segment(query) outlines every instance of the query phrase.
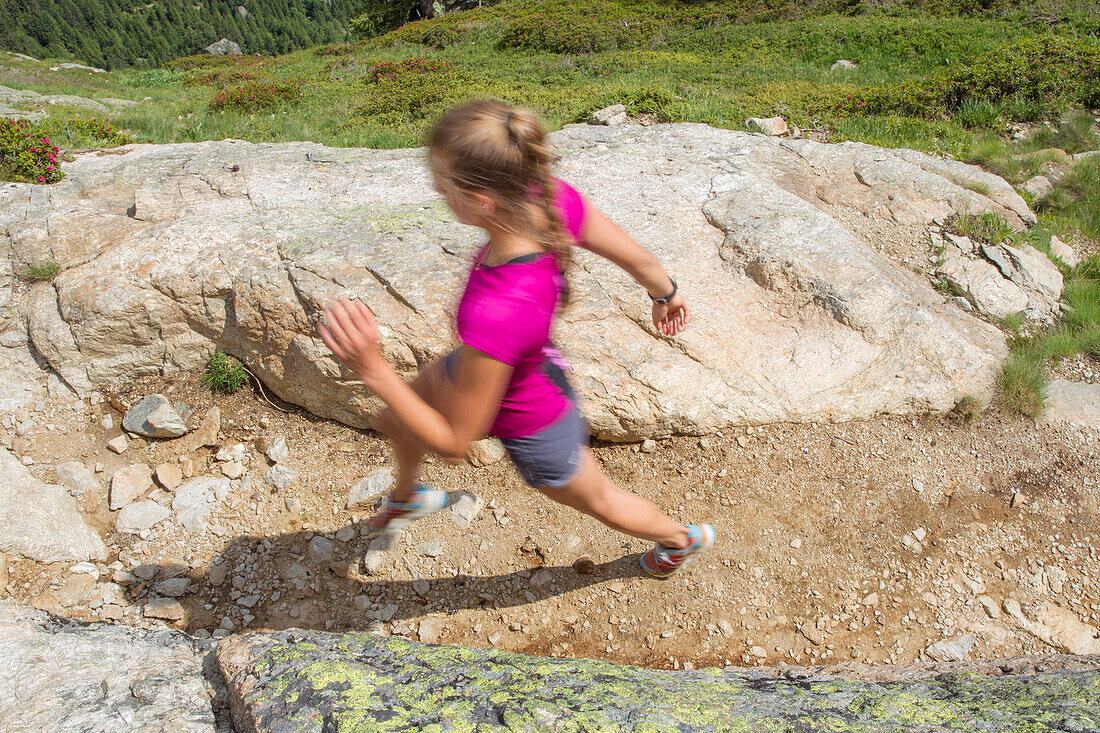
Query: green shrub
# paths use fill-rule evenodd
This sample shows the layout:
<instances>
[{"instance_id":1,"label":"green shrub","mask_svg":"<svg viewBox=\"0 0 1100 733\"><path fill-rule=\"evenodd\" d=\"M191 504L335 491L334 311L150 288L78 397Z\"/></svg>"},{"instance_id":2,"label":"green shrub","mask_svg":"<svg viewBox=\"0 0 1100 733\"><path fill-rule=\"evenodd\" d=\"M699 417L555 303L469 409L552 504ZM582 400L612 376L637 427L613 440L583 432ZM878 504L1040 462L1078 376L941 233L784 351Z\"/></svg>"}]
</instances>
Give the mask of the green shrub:
<instances>
[{"instance_id":1,"label":"green shrub","mask_svg":"<svg viewBox=\"0 0 1100 733\"><path fill-rule=\"evenodd\" d=\"M202 383L216 393L225 394L231 394L236 392L248 382L248 374L243 364L231 357L221 350L216 350L210 357L206 368L201 379Z\"/></svg>"},{"instance_id":2,"label":"green shrub","mask_svg":"<svg viewBox=\"0 0 1100 733\"><path fill-rule=\"evenodd\" d=\"M993 244L999 244L1006 241L1013 242L1018 235L1002 216L991 212L985 212L974 215L964 212L949 223L949 228L955 233L982 242Z\"/></svg>"},{"instance_id":3,"label":"green shrub","mask_svg":"<svg viewBox=\"0 0 1100 733\"><path fill-rule=\"evenodd\" d=\"M397 61L374 63L366 72L366 79L371 82L377 82L383 80L394 80L400 77L410 75L416 76L423 75L433 75L450 69L451 65L438 59L429 59L422 57L412 57Z\"/></svg>"},{"instance_id":4,"label":"green shrub","mask_svg":"<svg viewBox=\"0 0 1100 733\"><path fill-rule=\"evenodd\" d=\"M980 399L972 395L965 395L960 399L949 413L949 417L956 423L962 425L966 425L971 423L980 417L986 407Z\"/></svg>"},{"instance_id":5,"label":"green shrub","mask_svg":"<svg viewBox=\"0 0 1100 733\"><path fill-rule=\"evenodd\" d=\"M376 64L368 68L365 78L369 94L365 102L357 110L364 115L397 115L404 121L425 119L471 95L472 91L468 78L450 65L437 60L415 57L401 61Z\"/></svg>"},{"instance_id":6,"label":"green shrub","mask_svg":"<svg viewBox=\"0 0 1100 733\"><path fill-rule=\"evenodd\" d=\"M162 65L164 69L180 71L190 71L195 69L226 68L257 65L263 62L265 58L260 54L219 56L206 53L177 58Z\"/></svg>"},{"instance_id":7,"label":"green shrub","mask_svg":"<svg viewBox=\"0 0 1100 733\"><path fill-rule=\"evenodd\" d=\"M299 97L301 93L301 84L294 82L286 82L274 80L251 79L237 87L219 92L210 102L210 108L215 111L231 110L245 112L267 111L281 104Z\"/></svg>"},{"instance_id":8,"label":"green shrub","mask_svg":"<svg viewBox=\"0 0 1100 733\"><path fill-rule=\"evenodd\" d=\"M64 120L55 118L48 118L39 124L39 129L54 140L62 143L65 148L90 147L115 147L136 142L130 135L114 127L109 120L90 118Z\"/></svg>"},{"instance_id":9,"label":"green shrub","mask_svg":"<svg viewBox=\"0 0 1100 733\"><path fill-rule=\"evenodd\" d=\"M954 69L940 70L921 81L866 87L852 94L836 107L838 114L874 114L893 113L922 117L940 117L960 113L976 125L986 124L997 116L1019 114L1013 119L1033 119L1040 115L1053 115L1075 105L1094 107L1100 104L1100 46L1094 41L1076 41L1058 36L1049 35L1023 39L1006 44L969 64Z\"/></svg>"},{"instance_id":10,"label":"green shrub","mask_svg":"<svg viewBox=\"0 0 1100 733\"><path fill-rule=\"evenodd\" d=\"M1035 359L1024 353L1014 353L1007 359L997 380L998 391L1006 405L1017 412L1034 418L1041 412L1044 405L1043 390L1047 382L1040 363Z\"/></svg>"},{"instance_id":11,"label":"green shrub","mask_svg":"<svg viewBox=\"0 0 1100 733\"><path fill-rule=\"evenodd\" d=\"M27 122L2 119L0 123L0 179L15 181L45 184L56 183L63 178L59 156L59 148L46 137L37 126Z\"/></svg>"},{"instance_id":12,"label":"green shrub","mask_svg":"<svg viewBox=\"0 0 1100 733\"><path fill-rule=\"evenodd\" d=\"M52 280L60 271L59 264L50 260L45 262L28 264L22 274L22 278L30 282L45 281Z\"/></svg>"},{"instance_id":13,"label":"green shrub","mask_svg":"<svg viewBox=\"0 0 1100 733\"><path fill-rule=\"evenodd\" d=\"M220 88L233 84L237 84L257 78L257 74L240 68L201 68L193 70L187 73L183 80L184 85L189 87L198 86L216 86Z\"/></svg>"}]
</instances>

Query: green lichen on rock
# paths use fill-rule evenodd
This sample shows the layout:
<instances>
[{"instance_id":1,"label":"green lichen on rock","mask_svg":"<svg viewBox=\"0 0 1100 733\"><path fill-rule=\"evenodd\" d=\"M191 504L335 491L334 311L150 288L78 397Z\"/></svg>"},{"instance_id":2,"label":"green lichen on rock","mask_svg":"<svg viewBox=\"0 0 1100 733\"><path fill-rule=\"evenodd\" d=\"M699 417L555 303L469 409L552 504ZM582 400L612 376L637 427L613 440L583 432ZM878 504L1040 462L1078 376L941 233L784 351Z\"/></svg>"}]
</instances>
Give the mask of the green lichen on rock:
<instances>
[{"instance_id":1,"label":"green lichen on rock","mask_svg":"<svg viewBox=\"0 0 1100 733\"><path fill-rule=\"evenodd\" d=\"M389 731L477 732L503 729L517 731L742 731L756 733L865 733L965 731L969 732L1100 731L1100 663L1063 671L1005 675L956 673L908 677L882 682L823 675L817 670L704 670L678 673L617 665L595 660L537 658L490 649L424 645L402 639L365 635L291 631L271 634L251 634L224 640L219 646L219 662L233 692L234 717L240 729L265 733Z\"/></svg>"}]
</instances>

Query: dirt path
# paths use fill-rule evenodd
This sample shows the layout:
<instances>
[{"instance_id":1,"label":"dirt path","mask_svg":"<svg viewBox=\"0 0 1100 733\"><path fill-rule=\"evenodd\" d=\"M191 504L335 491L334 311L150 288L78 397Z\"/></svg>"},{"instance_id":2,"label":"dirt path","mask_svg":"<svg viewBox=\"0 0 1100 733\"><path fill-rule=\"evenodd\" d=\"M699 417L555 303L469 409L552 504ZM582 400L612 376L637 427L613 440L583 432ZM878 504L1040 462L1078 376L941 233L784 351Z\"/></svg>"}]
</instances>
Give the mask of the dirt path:
<instances>
[{"instance_id":1,"label":"dirt path","mask_svg":"<svg viewBox=\"0 0 1100 733\"><path fill-rule=\"evenodd\" d=\"M68 459L101 466L100 489L77 497L77 503L113 551L94 586L67 568L12 560L7 594L66 616L149 624L141 609L166 577L190 578L178 599L187 615L174 625L202 635L297 626L335 630L366 630L545 655L586 656L649 666L912 661L931 643L970 631L977 640L970 657L1003 657L1051 650L1000 611L1006 599L1017 599L1026 612L1044 601L1069 609L1088 624L1098 625L1100 561L1093 550L1100 490L1100 435L1042 426L994 408L968 425L945 416L885 417L865 422L739 429L717 436L659 441L651 454L635 446L599 445L594 452L611 477L685 521L709 521L718 528L719 545L679 576L663 583L641 575L636 560L647 544L623 537L525 487L506 461L484 468L428 462L424 478L440 488L477 494L486 504L467 530L443 513L414 524L367 572L361 562L370 542L354 530L369 511L346 510L348 492L362 477L389 463L389 448L378 436L272 407L250 391L215 399L192 376L145 380L94 407L54 399L0 431L0 440L34 460L31 470L54 482L53 466ZM172 520L157 525L145 539L114 532L114 513L107 510L107 476L134 463L179 465L194 475L222 475L209 447L181 455L178 441L134 442L119 456L105 447L119 433L120 407L157 390L184 401L198 414L216 402L223 415L220 445L248 445L247 481L212 509L207 533L186 532ZM269 465L254 446L258 438L285 435L298 481L278 492L262 481ZM147 581L128 575L141 565L159 574ZM573 567L584 554L595 561L587 574ZM171 492L154 488L152 499L170 506ZM287 510L287 497L300 501L300 514Z\"/></svg>"}]
</instances>

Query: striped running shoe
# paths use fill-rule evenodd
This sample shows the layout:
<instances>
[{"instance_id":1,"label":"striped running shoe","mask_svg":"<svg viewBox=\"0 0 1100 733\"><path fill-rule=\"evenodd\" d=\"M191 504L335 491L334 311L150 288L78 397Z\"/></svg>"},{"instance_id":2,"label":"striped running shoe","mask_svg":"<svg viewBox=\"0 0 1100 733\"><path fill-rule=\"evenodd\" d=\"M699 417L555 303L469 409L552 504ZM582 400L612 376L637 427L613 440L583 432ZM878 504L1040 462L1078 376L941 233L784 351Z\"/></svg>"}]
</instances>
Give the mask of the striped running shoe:
<instances>
[{"instance_id":1,"label":"striped running shoe","mask_svg":"<svg viewBox=\"0 0 1100 733\"><path fill-rule=\"evenodd\" d=\"M378 507L382 510L367 522L368 531L371 535L395 532L403 528L410 522L440 511L448 505L449 493L434 489L427 485L417 483L409 500L405 502L398 502L386 497L379 500Z\"/></svg>"},{"instance_id":2,"label":"striped running shoe","mask_svg":"<svg viewBox=\"0 0 1100 733\"><path fill-rule=\"evenodd\" d=\"M689 544L683 548L667 548L658 543L650 550L640 556L639 562L643 570L651 576L659 578L667 578L679 570L689 562L693 555L700 551L711 547L715 541L715 530L711 525L707 524L687 525L689 536Z\"/></svg>"}]
</instances>

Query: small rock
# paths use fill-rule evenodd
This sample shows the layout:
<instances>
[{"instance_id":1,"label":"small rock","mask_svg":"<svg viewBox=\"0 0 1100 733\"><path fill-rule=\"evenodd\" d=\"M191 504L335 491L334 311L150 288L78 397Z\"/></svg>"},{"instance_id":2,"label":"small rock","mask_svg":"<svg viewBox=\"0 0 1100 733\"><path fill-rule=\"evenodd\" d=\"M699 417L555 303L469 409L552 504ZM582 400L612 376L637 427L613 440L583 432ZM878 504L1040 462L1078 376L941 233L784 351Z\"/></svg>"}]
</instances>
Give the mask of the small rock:
<instances>
[{"instance_id":1,"label":"small rock","mask_svg":"<svg viewBox=\"0 0 1100 733\"><path fill-rule=\"evenodd\" d=\"M863 598L862 603L865 606L872 607L877 605L879 601L879 594L874 592L869 594Z\"/></svg>"},{"instance_id":2,"label":"small rock","mask_svg":"<svg viewBox=\"0 0 1100 733\"><path fill-rule=\"evenodd\" d=\"M789 544L791 548L796 549L800 549L802 545L802 539L796 537L796 538L792 539Z\"/></svg>"},{"instance_id":3,"label":"small rock","mask_svg":"<svg viewBox=\"0 0 1100 733\"><path fill-rule=\"evenodd\" d=\"M204 414L197 429L180 441L178 450L183 453L190 453L202 447L213 446L217 445L221 424L221 416L220 409L216 406L212 406Z\"/></svg>"},{"instance_id":4,"label":"small rock","mask_svg":"<svg viewBox=\"0 0 1100 733\"><path fill-rule=\"evenodd\" d=\"M369 504L373 504L373 498L389 491L395 482L393 471L389 468L379 468L361 480L354 486L349 494L346 506L349 508L358 507Z\"/></svg>"},{"instance_id":5,"label":"small rock","mask_svg":"<svg viewBox=\"0 0 1100 733\"><path fill-rule=\"evenodd\" d=\"M243 596L237 600L237 605L245 608L252 609L262 598L262 594L250 594L252 595Z\"/></svg>"},{"instance_id":6,"label":"small rock","mask_svg":"<svg viewBox=\"0 0 1100 733\"><path fill-rule=\"evenodd\" d=\"M154 477L158 485L169 491L176 489L183 482L183 469L177 464L159 464L154 471Z\"/></svg>"},{"instance_id":7,"label":"small rock","mask_svg":"<svg viewBox=\"0 0 1100 733\"><path fill-rule=\"evenodd\" d=\"M109 494L109 510L117 511L139 498L152 486L152 478L150 468L145 464L134 464L115 473L111 480Z\"/></svg>"},{"instance_id":8,"label":"small rock","mask_svg":"<svg viewBox=\"0 0 1100 733\"><path fill-rule=\"evenodd\" d=\"M1030 194L1035 201L1045 199L1053 190L1053 185L1046 175L1037 175L1026 181L1022 186L1025 191Z\"/></svg>"},{"instance_id":9,"label":"small rock","mask_svg":"<svg viewBox=\"0 0 1100 733\"><path fill-rule=\"evenodd\" d=\"M316 535L309 541L309 556L312 561L317 564L325 564L332 560L334 553L334 542L321 535Z\"/></svg>"},{"instance_id":10,"label":"small rock","mask_svg":"<svg viewBox=\"0 0 1100 733\"><path fill-rule=\"evenodd\" d=\"M1050 244L1051 253L1060 259L1067 265L1071 267L1075 267L1080 263L1080 258L1075 249L1056 236L1051 235Z\"/></svg>"},{"instance_id":11,"label":"small rock","mask_svg":"<svg viewBox=\"0 0 1100 733\"><path fill-rule=\"evenodd\" d=\"M186 612L182 605L176 600L172 598L164 598L158 597L150 600L143 608L143 615L150 618L154 618L172 621L177 621L183 619Z\"/></svg>"},{"instance_id":12,"label":"small rock","mask_svg":"<svg viewBox=\"0 0 1100 733\"><path fill-rule=\"evenodd\" d=\"M62 606L67 607L86 604L95 589L95 579L85 574L75 574L68 577L54 594L57 600Z\"/></svg>"},{"instance_id":13,"label":"small rock","mask_svg":"<svg viewBox=\"0 0 1100 733\"><path fill-rule=\"evenodd\" d=\"M616 104L593 112L589 117L588 124L593 125L616 126L621 125L628 121L625 104Z\"/></svg>"},{"instance_id":14,"label":"small rock","mask_svg":"<svg viewBox=\"0 0 1100 733\"><path fill-rule=\"evenodd\" d=\"M1013 494L1010 504L1012 508L1016 508L1025 505L1027 502L1026 496L1021 492L1018 491Z\"/></svg>"},{"instance_id":15,"label":"small rock","mask_svg":"<svg viewBox=\"0 0 1100 733\"><path fill-rule=\"evenodd\" d=\"M777 116L769 118L747 118L745 126L751 130L754 126L765 134L772 136L780 136L786 134L790 131L786 122L782 117Z\"/></svg>"},{"instance_id":16,"label":"small rock","mask_svg":"<svg viewBox=\"0 0 1100 733\"><path fill-rule=\"evenodd\" d=\"M425 643L434 644L438 642L443 630L443 620L431 617L423 620L419 625L418 636L420 642Z\"/></svg>"},{"instance_id":17,"label":"small rock","mask_svg":"<svg viewBox=\"0 0 1100 733\"><path fill-rule=\"evenodd\" d=\"M222 464L221 471L223 475L230 479L238 479L244 474L245 470L244 466L240 462L235 461Z\"/></svg>"},{"instance_id":18,"label":"small rock","mask_svg":"<svg viewBox=\"0 0 1100 733\"><path fill-rule=\"evenodd\" d=\"M188 428L183 417L165 396L158 394L153 394L148 396L124 415L123 426L128 432L155 438L175 438L187 434Z\"/></svg>"},{"instance_id":19,"label":"small rock","mask_svg":"<svg viewBox=\"0 0 1100 733\"><path fill-rule=\"evenodd\" d=\"M373 603L368 595L364 594L359 594L353 600L354 606L358 611L363 612L370 610L373 605Z\"/></svg>"},{"instance_id":20,"label":"small rock","mask_svg":"<svg viewBox=\"0 0 1100 733\"><path fill-rule=\"evenodd\" d=\"M767 657L767 652L763 647L758 645L753 645L749 650L749 654L755 657L762 659Z\"/></svg>"},{"instance_id":21,"label":"small rock","mask_svg":"<svg viewBox=\"0 0 1100 733\"><path fill-rule=\"evenodd\" d=\"M353 539L357 534L356 528L351 525L345 525L338 530L335 535L335 538L338 542L345 543Z\"/></svg>"},{"instance_id":22,"label":"small rock","mask_svg":"<svg viewBox=\"0 0 1100 733\"><path fill-rule=\"evenodd\" d=\"M497 438L487 438L470 444L466 456L469 463L476 467L485 467L499 462L507 456L504 446Z\"/></svg>"},{"instance_id":23,"label":"small rock","mask_svg":"<svg viewBox=\"0 0 1100 733\"><path fill-rule=\"evenodd\" d=\"M923 541L927 534L926 530L922 527L921 527L914 530L912 534L914 538L918 541Z\"/></svg>"},{"instance_id":24,"label":"small rock","mask_svg":"<svg viewBox=\"0 0 1100 733\"><path fill-rule=\"evenodd\" d=\"M58 483L67 488L73 496L81 496L86 493L94 494L99 490L100 485L93 472L89 470L81 463L74 461L70 461L58 465L55 469Z\"/></svg>"},{"instance_id":25,"label":"small rock","mask_svg":"<svg viewBox=\"0 0 1100 733\"><path fill-rule=\"evenodd\" d=\"M596 565L592 558L588 556L582 556L574 562L573 566L576 572L586 575L596 573Z\"/></svg>"},{"instance_id":26,"label":"small rock","mask_svg":"<svg viewBox=\"0 0 1100 733\"><path fill-rule=\"evenodd\" d=\"M987 595L981 595L976 598L983 607L988 616L993 619L997 619L1001 617L1001 610L994 600Z\"/></svg>"},{"instance_id":27,"label":"small rock","mask_svg":"<svg viewBox=\"0 0 1100 733\"><path fill-rule=\"evenodd\" d=\"M284 499L285 506L288 511L294 514L300 514L302 511L302 503L297 497L289 496Z\"/></svg>"},{"instance_id":28,"label":"small rock","mask_svg":"<svg viewBox=\"0 0 1100 733\"><path fill-rule=\"evenodd\" d=\"M128 447L129 441L124 435L121 435L107 442L107 446L109 449L117 454L123 453Z\"/></svg>"},{"instance_id":29,"label":"small rock","mask_svg":"<svg viewBox=\"0 0 1100 733\"><path fill-rule=\"evenodd\" d=\"M429 581L422 579L415 579L412 584L413 589L419 596L423 597L427 595L430 590L430 585Z\"/></svg>"},{"instance_id":30,"label":"small rock","mask_svg":"<svg viewBox=\"0 0 1100 733\"><path fill-rule=\"evenodd\" d=\"M246 446L239 443L229 446L222 447L216 454L215 459L219 462L241 462L246 454Z\"/></svg>"},{"instance_id":31,"label":"small rock","mask_svg":"<svg viewBox=\"0 0 1100 733\"><path fill-rule=\"evenodd\" d=\"M937 661L944 662L962 661L966 659L975 642L975 638L970 634L964 634L952 639L933 643L926 650L927 654Z\"/></svg>"},{"instance_id":32,"label":"small rock","mask_svg":"<svg viewBox=\"0 0 1100 733\"><path fill-rule=\"evenodd\" d=\"M172 598L182 596L186 591L190 581L188 577L176 577L160 581L154 585L154 589L159 595Z\"/></svg>"},{"instance_id":33,"label":"small rock","mask_svg":"<svg viewBox=\"0 0 1100 733\"><path fill-rule=\"evenodd\" d=\"M284 490L288 488L297 480L298 476L297 472L283 465L277 464L270 468L264 477L264 481L273 487L278 490Z\"/></svg>"},{"instance_id":34,"label":"small rock","mask_svg":"<svg viewBox=\"0 0 1100 733\"><path fill-rule=\"evenodd\" d=\"M924 483L920 479L914 478L912 480L912 486L914 490L918 493L922 493L925 487Z\"/></svg>"},{"instance_id":35,"label":"small rock","mask_svg":"<svg viewBox=\"0 0 1100 733\"><path fill-rule=\"evenodd\" d=\"M423 543L417 548L420 555L433 558L440 556L443 551L442 542L437 541Z\"/></svg>"},{"instance_id":36,"label":"small rock","mask_svg":"<svg viewBox=\"0 0 1100 733\"><path fill-rule=\"evenodd\" d=\"M641 445L641 451L644 453L652 453L656 451L657 447L656 441L649 439L644 439Z\"/></svg>"},{"instance_id":37,"label":"small rock","mask_svg":"<svg viewBox=\"0 0 1100 733\"><path fill-rule=\"evenodd\" d=\"M72 566L69 570L70 573L81 573L89 575L94 579L98 579L100 574L98 569L95 564L86 561L84 562L80 562Z\"/></svg>"},{"instance_id":38,"label":"small rock","mask_svg":"<svg viewBox=\"0 0 1100 733\"><path fill-rule=\"evenodd\" d=\"M289 456L289 451L286 441L285 436L280 435L268 446L264 452L267 459L274 465L286 460Z\"/></svg>"},{"instance_id":39,"label":"small rock","mask_svg":"<svg viewBox=\"0 0 1100 733\"><path fill-rule=\"evenodd\" d=\"M480 496L465 492L452 492L449 499L448 515L456 524L464 529L468 529L483 507L484 503Z\"/></svg>"},{"instance_id":40,"label":"small rock","mask_svg":"<svg viewBox=\"0 0 1100 733\"><path fill-rule=\"evenodd\" d=\"M220 587L224 582L228 572L228 565L224 563L219 564L215 563L210 566L207 579L209 584L214 587Z\"/></svg>"},{"instance_id":41,"label":"small rock","mask_svg":"<svg viewBox=\"0 0 1100 733\"><path fill-rule=\"evenodd\" d=\"M846 59L839 59L829 68L833 71L846 70L854 70L858 68L858 64Z\"/></svg>"},{"instance_id":42,"label":"small rock","mask_svg":"<svg viewBox=\"0 0 1100 733\"><path fill-rule=\"evenodd\" d=\"M118 532L133 534L141 534L167 518L172 514L169 510L154 501L147 499L133 502L122 508L115 520L115 527Z\"/></svg>"},{"instance_id":43,"label":"small rock","mask_svg":"<svg viewBox=\"0 0 1100 733\"><path fill-rule=\"evenodd\" d=\"M114 422L113 418L109 413L101 419L100 424L105 430L112 430L114 427Z\"/></svg>"}]
</instances>

